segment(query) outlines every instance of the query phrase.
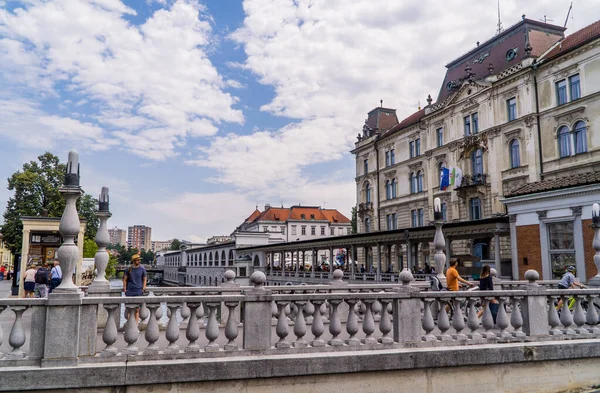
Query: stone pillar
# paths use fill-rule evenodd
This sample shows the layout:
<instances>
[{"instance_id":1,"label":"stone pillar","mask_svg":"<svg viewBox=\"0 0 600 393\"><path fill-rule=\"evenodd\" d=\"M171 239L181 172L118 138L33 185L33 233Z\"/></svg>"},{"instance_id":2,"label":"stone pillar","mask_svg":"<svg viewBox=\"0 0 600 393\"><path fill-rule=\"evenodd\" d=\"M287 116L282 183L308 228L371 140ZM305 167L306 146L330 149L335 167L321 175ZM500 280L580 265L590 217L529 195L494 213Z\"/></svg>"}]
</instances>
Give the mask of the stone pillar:
<instances>
[{"instance_id":1,"label":"stone pillar","mask_svg":"<svg viewBox=\"0 0 600 393\"><path fill-rule=\"evenodd\" d=\"M315 273L317 256L317 251L316 249L312 249L312 256L311 269L311 273L310 277L313 278L315 277Z\"/></svg>"},{"instance_id":2,"label":"stone pillar","mask_svg":"<svg viewBox=\"0 0 600 393\"><path fill-rule=\"evenodd\" d=\"M27 269L27 262L29 249L30 235L30 230L23 230L22 246L21 257L19 277L19 291L18 296L23 298L24 294L24 282L25 276L24 274ZM16 275L16 269L14 269L15 273Z\"/></svg>"},{"instance_id":3,"label":"stone pillar","mask_svg":"<svg viewBox=\"0 0 600 393\"><path fill-rule=\"evenodd\" d=\"M501 262L500 237L498 233L494 233L494 252L495 266L494 266L500 274L498 275L501 275Z\"/></svg>"},{"instance_id":4,"label":"stone pillar","mask_svg":"<svg viewBox=\"0 0 600 393\"><path fill-rule=\"evenodd\" d=\"M414 343L421 342L422 333L421 322L421 309L422 303L420 298L412 296L419 294L419 289L411 286L410 283L415 279L409 269L405 269L400 273L399 278L402 284L396 291L400 293L406 294L409 298L400 300L396 299L393 303L393 325L394 342L409 343Z\"/></svg>"},{"instance_id":5,"label":"stone pillar","mask_svg":"<svg viewBox=\"0 0 600 393\"><path fill-rule=\"evenodd\" d=\"M376 277L376 281L379 282L381 281L382 257L381 259L381 244L379 243L377 243L377 262Z\"/></svg>"},{"instance_id":6,"label":"stone pillar","mask_svg":"<svg viewBox=\"0 0 600 393\"><path fill-rule=\"evenodd\" d=\"M83 254L84 236L84 232L80 231L77 237L77 241L78 257L76 261L76 265L75 272L76 270L75 281L75 286L82 286L82 260ZM64 270L63 273L64 275Z\"/></svg>"},{"instance_id":7,"label":"stone pillar","mask_svg":"<svg viewBox=\"0 0 600 393\"><path fill-rule=\"evenodd\" d=\"M270 269L269 273L272 277L273 274L274 262L274 252L271 252L270 255Z\"/></svg>"},{"instance_id":8,"label":"stone pillar","mask_svg":"<svg viewBox=\"0 0 600 393\"><path fill-rule=\"evenodd\" d=\"M593 261L596 267L596 275L588 280L588 286L593 287L600 287L600 213L600 209L597 204L594 204L592 208L592 224L591 226L594 230L593 247L596 252L593 258Z\"/></svg>"},{"instance_id":9,"label":"stone pillar","mask_svg":"<svg viewBox=\"0 0 600 393\"><path fill-rule=\"evenodd\" d=\"M266 350L271 348L271 333L272 329L271 324L272 316L271 305L272 297L271 292L265 289L264 286L266 278L262 272L258 271L252 274L250 278L250 283L254 286L252 289L244 291L245 298L244 303L243 346L244 350Z\"/></svg>"},{"instance_id":10,"label":"stone pillar","mask_svg":"<svg viewBox=\"0 0 600 393\"><path fill-rule=\"evenodd\" d=\"M386 259L386 271L391 271L393 272L392 260L392 256L391 249L392 251L392 246L388 244L386 247L387 254Z\"/></svg>"},{"instance_id":11,"label":"stone pillar","mask_svg":"<svg viewBox=\"0 0 600 393\"><path fill-rule=\"evenodd\" d=\"M523 332L529 336L547 336L549 333L547 301L544 288L535 282L539 279L539 273L534 270L528 270L524 276L529 282L526 286L527 295L521 302L523 318Z\"/></svg>"},{"instance_id":12,"label":"stone pillar","mask_svg":"<svg viewBox=\"0 0 600 393\"><path fill-rule=\"evenodd\" d=\"M519 280L519 273L518 250L517 230L516 227L517 215L511 214L509 217L510 232L511 252L511 256L512 278L514 280Z\"/></svg>"},{"instance_id":13,"label":"stone pillar","mask_svg":"<svg viewBox=\"0 0 600 393\"><path fill-rule=\"evenodd\" d=\"M300 251L298 250L296 250L296 259L295 272L295 276L297 277L299 276L299 272L300 260ZM292 259L293 261L293 258Z\"/></svg>"},{"instance_id":14,"label":"stone pillar","mask_svg":"<svg viewBox=\"0 0 600 393\"><path fill-rule=\"evenodd\" d=\"M407 240L407 265L408 270L412 270L414 266L413 256L412 252L413 244L411 240Z\"/></svg>"},{"instance_id":15,"label":"stone pillar","mask_svg":"<svg viewBox=\"0 0 600 393\"><path fill-rule=\"evenodd\" d=\"M350 279L353 280L355 279L355 273L356 265L358 262L357 253L357 249L356 245L352 245L351 247L352 251L352 262L350 266Z\"/></svg>"},{"instance_id":16,"label":"stone pillar","mask_svg":"<svg viewBox=\"0 0 600 393\"><path fill-rule=\"evenodd\" d=\"M329 262L330 266L329 269L329 273L328 275L330 280L334 279L333 278L334 265L333 254L333 247L329 247Z\"/></svg>"},{"instance_id":17,"label":"stone pillar","mask_svg":"<svg viewBox=\"0 0 600 393\"><path fill-rule=\"evenodd\" d=\"M444 274L444 270L446 263L446 256L442 251L445 247L445 240L443 235L442 228L443 222L440 220L436 220L435 223L436 229L434 239L434 247L436 251L434 256L435 266L437 273L437 277L445 288L446 285L446 279Z\"/></svg>"}]
</instances>

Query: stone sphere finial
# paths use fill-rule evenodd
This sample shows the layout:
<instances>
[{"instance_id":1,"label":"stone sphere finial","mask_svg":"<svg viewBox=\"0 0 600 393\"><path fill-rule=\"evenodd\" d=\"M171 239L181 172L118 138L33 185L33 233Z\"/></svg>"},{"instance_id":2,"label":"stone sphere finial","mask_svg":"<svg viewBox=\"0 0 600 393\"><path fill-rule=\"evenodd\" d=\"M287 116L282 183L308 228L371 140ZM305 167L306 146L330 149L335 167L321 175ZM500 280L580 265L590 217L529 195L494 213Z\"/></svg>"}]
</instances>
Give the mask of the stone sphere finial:
<instances>
[{"instance_id":1,"label":"stone sphere finial","mask_svg":"<svg viewBox=\"0 0 600 393\"><path fill-rule=\"evenodd\" d=\"M231 283L233 283L236 276L235 272L232 270L227 270L224 274L224 276L226 280L226 282Z\"/></svg>"},{"instance_id":2,"label":"stone sphere finial","mask_svg":"<svg viewBox=\"0 0 600 393\"><path fill-rule=\"evenodd\" d=\"M266 282L266 277L264 273L260 271L255 271L250 277L250 281L254 286L256 288L260 288L264 286Z\"/></svg>"},{"instance_id":3,"label":"stone sphere finial","mask_svg":"<svg viewBox=\"0 0 600 393\"><path fill-rule=\"evenodd\" d=\"M333 279L337 281L342 281L343 277L343 271L340 269L335 269L333 273Z\"/></svg>"},{"instance_id":4,"label":"stone sphere finial","mask_svg":"<svg viewBox=\"0 0 600 393\"><path fill-rule=\"evenodd\" d=\"M495 268L491 268L490 271L490 275L493 277L497 277L497 270Z\"/></svg>"},{"instance_id":5,"label":"stone sphere finial","mask_svg":"<svg viewBox=\"0 0 600 393\"><path fill-rule=\"evenodd\" d=\"M402 272L400 273L399 278L403 285L409 285L414 279L414 277L412 273L408 268L404 268Z\"/></svg>"},{"instance_id":6,"label":"stone sphere finial","mask_svg":"<svg viewBox=\"0 0 600 393\"><path fill-rule=\"evenodd\" d=\"M524 276L529 282L529 283L533 284L540 278L539 274L536 270L530 269L525 272Z\"/></svg>"}]
</instances>

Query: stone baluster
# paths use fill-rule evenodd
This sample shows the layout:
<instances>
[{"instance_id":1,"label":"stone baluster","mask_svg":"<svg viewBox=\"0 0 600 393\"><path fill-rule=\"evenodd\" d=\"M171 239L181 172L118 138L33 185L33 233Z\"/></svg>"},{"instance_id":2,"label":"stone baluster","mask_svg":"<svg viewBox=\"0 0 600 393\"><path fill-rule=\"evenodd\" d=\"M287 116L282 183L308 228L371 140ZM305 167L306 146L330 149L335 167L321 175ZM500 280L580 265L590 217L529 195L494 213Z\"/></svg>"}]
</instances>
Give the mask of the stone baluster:
<instances>
[{"instance_id":1,"label":"stone baluster","mask_svg":"<svg viewBox=\"0 0 600 393\"><path fill-rule=\"evenodd\" d=\"M146 304L146 306L149 314L148 321L145 332L145 339L148 343L148 344L142 353L147 354L156 354L159 352L159 348L156 343L159 338L159 328L157 320L157 309L161 308L161 304L159 303Z\"/></svg>"},{"instance_id":2,"label":"stone baluster","mask_svg":"<svg viewBox=\"0 0 600 393\"><path fill-rule=\"evenodd\" d=\"M196 311L196 315L198 322L199 327L203 327L205 326L204 317L205 312L203 303L199 303L199 306Z\"/></svg>"},{"instance_id":3,"label":"stone baluster","mask_svg":"<svg viewBox=\"0 0 600 393\"><path fill-rule=\"evenodd\" d=\"M360 345L360 340L355 337L359 330L358 318L356 312L356 308L357 300L353 299L349 299L345 302L348 304L348 315L346 325L346 330L350 337L345 342L350 346L356 346Z\"/></svg>"},{"instance_id":4,"label":"stone baluster","mask_svg":"<svg viewBox=\"0 0 600 393\"><path fill-rule=\"evenodd\" d=\"M304 308L304 311L306 316L306 320L307 324L311 324L312 325L313 316L315 311L315 307L314 306L311 302L307 302Z\"/></svg>"},{"instance_id":5,"label":"stone baluster","mask_svg":"<svg viewBox=\"0 0 600 393\"><path fill-rule=\"evenodd\" d=\"M447 333L450 327L449 319L446 307L447 302L441 298L438 302L439 308L437 324L438 329L440 330L440 335L436 337L440 341L452 341L452 337Z\"/></svg>"},{"instance_id":6,"label":"stone baluster","mask_svg":"<svg viewBox=\"0 0 600 393\"><path fill-rule=\"evenodd\" d=\"M1 324L0 326L0 348L1 348L3 341L3 332ZM8 307L6 306L0 305L0 315L1 315L3 311ZM4 355L1 351L0 353L0 358L1 360L4 356Z\"/></svg>"},{"instance_id":7,"label":"stone baluster","mask_svg":"<svg viewBox=\"0 0 600 393\"><path fill-rule=\"evenodd\" d=\"M467 335L468 339L477 341L482 339L481 334L477 332L480 326L477 314L476 303L480 300L476 298L472 297L468 299L468 303L469 311L468 316L467 325L471 332Z\"/></svg>"},{"instance_id":8,"label":"stone baluster","mask_svg":"<svg viewBox=\"0 0 600 393\"><path fill-rule=\"evenodd\" d=\"M586 315L586 322L589 327L589 332L594 335L600 334L600 329L596 326L599 322L599 317L594 301L598 298L596 298L591 295L587 297L588 305Z\"/></svg>"},{"instance_id":9,"label":"stone baluster","mask_svg":"<svg viewBox=\"0 0 600 393\"><path fill-rule=\"evenodd\" d=\"M549 335L554 336L563 335L563 332L557 328L560 324L560 319L556 308L555 303L558 297L554 296L548 296L549 302L548 323L550 327Z\"/></svg>"},{"instance_id":10,"label":"stone baluster","mask_svg":"<svg viewBox=\"0 0 600 393\"><path fill-rule=\"evenodd\" d=\"M465 327L465 322L462 310L461 305L465 299L459 298L454 298L453 301L454 308L454 312L452 320L452 326L455 330L455 334L451 335L453 339L459 341L466 341L467 337L462 331Z\"/></svg>"},{"instance_id":11,"label":"stone baluster","mask_svg":"<svg viewBox=\"0 0 600 393\"><path fill-rule=\"evenodd\" d=\"M138 324L136 316L136 311L139 306L138 304L129 303L125 305L125 309L127 318L124 328L124 340L128 345L122 352L128 355L137 355L139 351L136 345L140 333L138 328Z\"/></svg>"},{"instance_id":12,"label":"stone baluster","mask_svg":"<svg viewBox=\"0 0 600 393\"><path fill-rule=\"evenodd\" d=\"M190 309L184 301L181 306L180 313L181 319L182 317L181 327L187 327L188 321L189 323L189 318L191 314Z\"/></svg>"},{"instance_id":13,"label":"stone baluster","mask_svg":"<svg viewBox=\"0 0 600 393\"><path fill-rule=\"evenodd\" d=\"M254 287L250 289L244 290L244 302L243 345L245 350L267 350L272 347L271 336L272 331L270 322L272 317L271 306L272 295L270 291L265 288L266 278L265 274L259 271L255 271L250 278L250 282Z\"/></svg>"},{"instance_id":14,"label":"stone baluster","mask_svg":"<svg viewBox=\"0 0 600 393\"><path fill-rule=\"evenodd\" d=\"M444 253L446 246L446 242L442 231L443 221L443 214L441 210L441 203L440 198L435 197L434 200L434 223L436 228L434 238L433 245L435 250L434 259L436 266L437 277L445 288L446 284L446 278L444 274L444 269L446 265L446 256Z\"/></svg>"},{"instance_id":15,"label":"stone baluster","mask_svg":"<svg viewBox=\"0 0 600 393\"><path fill-rule=\"evenodd\" d=\"M581 304L583 296L575 296L575 302L576 300L575 309L573 315L573 321L577 327L574 332L579 335L589 335L589 332L587 328L583 328L583 326L586 322L586 318L585 313Z\"/></svg>"},{"instance_id":16,"label":"stone baluster","mask_svg":"<svg viewBox=\"0 0 600 393\"><path fill-rule=\"evenodd\" d=\"M328 344L332 346L343 346L343 341L339 337L342 331L341 321L338 308L342 301L343 300L333 299L328 301L331 309L330 316L329 331L333 337L329 340ZM337 272L340 270L336 270L336 274Z\"/></svg>"},{"instance_id":17,"label":"stone baluster","mask_svg":"<svg viewBox=\"0 0 600 393\"><path fill-rule=\"evenodd\" d=\"M105 271L109 261L109 255L105 248L111 243L107 226L107 221L111 216L109 209L109 191L107 187L102 187L99 199L99 208L96 214L100 222L95 239L98 249L94 257L94 261L97 271L96 276L90 286L88 291L92 290L92 293L110 293L110 285L105 276Z\"/></svg>"},{"instance_id":18,"label":"stone baluster","mask_svg":"<svg viewBox=\"0 0 600 393\"><path fill-rule=\"evenodd\" d=\"M169 343L165 349L165 353L179 353L179 347L176 343L180 335L179 324L177 320L177 310L182 306L178 303L167 303L167 307L169 311L169 321L167 325L166 332L165 336Z\"/></svg>"},{"instance_id":19,"label":"stone baluster","mask_svg":"<svg viewBox=\"0 0 600 393\"><path fill-rule=\"evenodd\" d=\"M528 281L526 288L527 294L521 303L523 316L523 332L529 337L544 337L549 334L548 325L549 319L547 301L547 297L545 289L535 282L539 279L539 273L534 270L529 270L525 272L524 276Z\"/></svg>"},{"instance_id":20,"label":"stone baluster","mask_svg":"<svg viewBox=\"0 0 600 393\"><path fill-rule=\"evenodd\" d=\"M287 335L289 334L288 319L286 313L286 308L288 305L288 301L276 301L278 312L276 330L276 334L278 335L279 339L275 346L277 348L290 348L291 345L289 341L286 340Z\"/></svg>"},{"instance_id":21,"label":"stone baluster","mask_svg":"<svg viewBox=\"0 0 600 393\"><path fill-rule=\"evenodd\" d=\"M512 305L512 309L510 321L511 325L513 328L512 336L516 338L523 338L526 336L521 330L523 325L523 321L520 302L520 298L516 297L511 298Z\"/></svg>"},{"instance_id":22,"label":"stone baluster","mask_svg":"<svg viewBox=\"0 0 600 393\"><path fill-rule=\"evenodd\" d=\"M228 351L238 350L238 346L235 342L238 335L238 326L235 311L239 304L238 302L225 302L225 306L227 307L229 312L227 321L225 329L225 336L228 340L228 342L224 347L225 350Z\"/></svg>"},{"instance_id":23,"label":"stone baluster","mask_svg":"<svg viewBox=\"0 0 600 393\"><path fill-rule=\"evenodd\" d=\"M422 322L422 326L425 331L425 335L422 338L423 341L430 342L436 341L437 339L432 333L435 328L435 323L431 311L431 305L436 300L432 299L423 299L424 306L424 310Z\"/></svg>"},{"instance_id":24,"label":"stone baluster","mask_svg":"<svg viewBox=\"0 0 600 393\"><path fill-rule=\"evenodd\" d=\"M307 342L303 338L307 332L305 316L304 310L307 303L306 301L299 300L294 303L296 307L296 312L294 324L294 334L296 335L296 339L292 345L296 348L303 348L308 346Z\"/></svg>"},{"instance_id":25,"label":"stone baluster","mask_svg":"<svg viewBox=\"0 0 600 393\"><path fill-rule=\"evenodd\" d=\"M573 317L570 310L568 306L569 300L569 295L561 295L562 303L562 307L560 315L560 321L563 326L563 333L566 335L574 335L575 331L569 327L573 324Z\"/></svg>"},{"instance_id":26,"label":"stone baluster","mask_svg":"<svg viewBox=\"0 0 600 393\"><path fill-rule=\"evenodd\" d=\"M496 335L491 331L493 329L494 325L493 317L491 312L490 305L492 299L488 298L482 298L482 303L484 308L483 312L482 321L482 327L484 328L484 332L482 335L483 338L488 339L495 339Z\"/></svg>"},{"instance_id":27,"label":"stone baluster","mask_svg":"<svg viewBox=\"0 0 600 393\"><path fill-rule=\"evenodd\" d=\"M107 310L108 315L106 325L104 329L102 338L106 346L101 352L101 356L113 356L117 354L118 350L114 345L117 340L118 332L118 328L116 320L120 311L120 304L106 304L102 306Z\"/></svg>"},{"instance_id":28,"label":"stone baluster","mask_svg":"<svg viewBox=\"0 0 600 393\"><path fill-rule=\"evenodd\" d=\"M377 300L375 300L372 304L372 305L371 309L374 321L379 321L381 317L382 306L380 302Z\"/></svg>"},{"instance_id":29,"label":"stone baluster","mask_svg":"<svg viewBox=\"0 0 600 393\"><path fill-rule=\"evenodd\" d=\"M9 343L13 350L5 356L9 360L25 359L26 353L20 349L25 344L26 338L25 331L23 327L22 320L22 315L27 308L26 306L11 306L11 310L15 313L15 318L9 337Z\"/></svg>"},{"instance_id":30,"label":"stone baluster","mask_svg":"<svg viewBox=\"0 0 600 393\"><path fill-rule=\"evenodd\" d=\"M592 245L596 252L593 258L593 261L596 267L596 275L588 280L589 287L594 288L600 287L600 207L596 202L592 207L592 224L591 226L594 231L594 236Z\"/></svg>"},{"instance_id":31,"label":"stone baluster","mask_svg":"<svg viewBox=\"0 0 600 393\"><path fill-rule=\"evenodd\" d=\"M321 307L324 301L322 300L313 300L312 302L314 306L313 321L312 320L311 332L315 338L311 342L311 346L316 347L321 347L325 346L325 341L321 337L324 332L324 327L323 320L321 312Z\"/></svg>"},{"instance_id":32,"label":"stone baluster","mask_svg":"<svg viewBox=\"0 0 600 393\"><path fill-rule=\"evenodd\" d=\"M371 336L375 331L375 323L372 311L374 300L370 299L366 299L362 301L365 306L365 316L364 314L362 329L365 334L365 338L362 339L361 342L368 345L371 344L377 344L377 339Z\"/></svg>"},{"instance_id":33,"label":"stone baluster","mask_svg":"<svg viewBox=\"0 0 600 393\"><path fill-rule=\"evenodd\" d=\"M387 299L381 299L380 302L382 306L381 317L379 325L380 332L382 333L382 337L379 340L380 343L385 344L394 344L394 338L390 337L390 333L392 330L392 325L390 315L388 307L393 300Z\"/></svg>"},{"instance_id":34,"label":"stone baluster","mask_svg":"<svg viewBox=\"0 0 600 393\"><path fill-rule=\"evenodd\" d=\"M508 316L505 309L506 298L499 297L497 300L499 306L496 321L496 326L500 329L496 336L500 339L507 339L511 337L511 334L505 330L511 325Z\"/></svg>"},{"instance_id":35,"label":"stone baluster","mask_svg":"<svg viewBox=\"0 0 600 393\"><path fill-rule=\"evenodd\" d=\"M205 352L215 352L219 350L219 345L215 342L218 338L219 334L219 324L216 318L216 310L220 305L220 303L214 302L207 302L207 306L209 310L209 314L208 321L205 332L206 338L210 341L205 347Z\"/></svg>"},{"instance_id":36,"label":"stone baluster","mask_svg":"<svg viewBox=\"0 0 600 393\"><path fill-rule=\"evenodd\" d=\"M422 338L422 322L421 318L422 300L416 295L420 292L418 288L412 286L411 283L414 279L413 275L408 269L404 269L399 275L399 280L403 283L396 287L396 292L405 296L403 299L395 299L391 302L393 317L393 341L412 345L421 342Z\"/></svg>"},{"instance_id":37,"label":"stone baluster","mask_svg":"<svg viewBox=\"0 0 600 393\"><path fill-rule=\"evenodd\" d=\"M190 303L186 305L189 307L190 315L188 323L186 329L186 339L188 340L188 344L183 351L187 352L200 352L200 347L196 342L200 336L200 331L197 314L197 308L200 307L200 303Z\"/></svg>"}]
</instances>

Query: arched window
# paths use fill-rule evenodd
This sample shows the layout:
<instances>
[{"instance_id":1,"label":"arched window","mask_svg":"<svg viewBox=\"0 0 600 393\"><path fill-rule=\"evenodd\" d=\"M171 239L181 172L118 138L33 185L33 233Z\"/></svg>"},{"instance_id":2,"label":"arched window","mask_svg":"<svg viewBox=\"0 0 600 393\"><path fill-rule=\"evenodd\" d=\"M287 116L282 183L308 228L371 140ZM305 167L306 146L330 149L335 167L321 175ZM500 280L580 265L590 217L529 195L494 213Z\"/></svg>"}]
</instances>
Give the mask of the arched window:
<instances>
[{"instance_id":1,"label":"arched window","mask_svg":"<svg viewBox=\"0 0 600 393\"><path fill-rule=\"evenodd\" d=\"M571 155L571 139L569 131L566 126L561 126L558 131L558 140L559 152L560 158L567 157Z\"/></svg>"},{"instance_id":2,"label":"arched window","mask_svg":"<svg viewBox=\"0 0 600 393\"><path fill-rule=\"evenodd\" d=\"M219 266L219 255L218 251L215 251L215 266Z\"/></svg>"},{"instance_id":3,"label":"arched window","mask_svg":"<svg viewBox=\"0 0 600 393\"><path fill-rule=\"evenodd\" d=\"M369 183L367 182L365 185L365 201L366 203L370 203L371 201L371 188Z\"/></svg>"},{"instance_id":4,"label":"arched window","mask_svg":"<svg viewBox=\"0 0 600 393\"><path fill-rule=\"evenodd\" d=\"M423 192L423 171L419 171L417 175L417 192Z\"/></svg>"},{"instance_id":5,"label":"arched window","mask_svg":"<svg viewBox=\"0 0 600 393\"><path fill-rule=\"evenodd\" d=\"M210 252L209 255L209 266L213 266L213 259L212 252Z\"/></svg>"},{"instance_id":6,"label":"arched window","mask_svg":"<svg viewBox=\"0 0 600 393\"><path fill-rule=\"evenodd\" d=\"M391 186L391 198L396 198L397 194L397 184L396 179L392 179Z\"/></svg>"},{"instance_id":7,"label":"arched window","mask_svg":"<svg viewBox=\"0 0 600 393\"><path fill-rule=\"evenodd\" d=\"M230 250L229 253L229 262L228 260L229 266L233 266L234 262L234 254L233 250Z\"/></svg>"},{"instance_id":8,"label":"arched window","mask_svg":"<svg viewBox=\"0 0 600 393\"><path fill-rule=\"evenodd\" d=\"M385 184L386 194L386 198L387 200L391 199L391 192L390 181L388 180L386 180Z\"/></svg>"},{"instance_id":9,"label":"arched window","mask_svg":"<svg viewBox=\"0 0 600 393\"><path fill-rule=\"evenodd\" d=\"M224 266L226 265L226 254L224 250L222 250L221 257L221 265Z\"/></svg>"},{"instance_id":10,"label":"arched window","mask_svg":"<svg viewBox=\"0 0 600 393\"><path fill-rule=\"evenodd\" d=\"M575 154L583 153L587 151L586 130L587 127L583 121L578 121L574 127L574 146Z\"/></svg>"},{"instance_id":11,"label":"arched window","mask_svg":"<svg viewBox=\"0 0 600 393\"><path fill-rule=\"evenodd\" d=\"M483 153L481 149L477 149L471 154L472 168L472 175L476 175L483 174L483 162L482 155Z\"/></svg>"},{"instance_id":12,"label":"arched window","mask_svg":"<svg viewBox=\"0 0 600 393\"><path fill-rule=\"evenodd\" d=\"M409 182L410 180L410 190L411 194L413 194L417 192L417 178L414 172L410 174Z\"/></svg>"},{"instance_id":13,"label":"arched window","mask_svg":"<svg viewBox=\"0 0 600 393\"><path fill-rule=\"evenodd\" d=\"M366 233L370 232L371 221L369 217L366 217L364 221L365 230L365 234Z\"/></svg>"},{"instance_id":14,"label":"arched window","mask_svg":"<svg viewBox=\"0 0 600 393\"><path fill-rule=\"evenodd\" d=\"M520 148L519 142L516 138L510 142L509 146L510 156L510 162L511 168L516 168L520 166L520 152L519 148Z\"/></svg>"}]
</instances>

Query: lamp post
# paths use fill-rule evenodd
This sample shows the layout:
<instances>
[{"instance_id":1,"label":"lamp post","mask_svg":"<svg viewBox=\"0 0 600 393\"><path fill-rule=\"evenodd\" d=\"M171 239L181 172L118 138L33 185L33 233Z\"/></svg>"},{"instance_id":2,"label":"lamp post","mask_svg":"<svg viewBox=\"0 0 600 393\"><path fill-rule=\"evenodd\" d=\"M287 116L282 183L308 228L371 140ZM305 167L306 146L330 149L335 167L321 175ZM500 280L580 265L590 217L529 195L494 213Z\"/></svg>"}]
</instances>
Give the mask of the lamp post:
<instances>
[{"instance_id":1,"label":"lamp post","mask_svg":"<svg viewBox=\"0 0 600 393\"><path fill-rule=\"evenodd\" d=\"M443 273L444 268L446 263L446 256L443 251L445 248L445 240L444 236L442 232L443 220L443 215L441 207L441 202L439 196L434 199L434 222L436 229L434 239L434 246L435 250L434 261L436 265L437 277L444 286L446 285L445 281L445 277Z\"/></svg>"},{"instance_id":2,"label":"lamp post","mask_svg":"<svg viewBox=\"0 0 600 393\"><path fill-rule=\"evenodd\" d=\"M60 221L59 231L63 238L63 242L58 251L58 259L61 265L63 274L61 284L52 292L77 293L81 292L78 287L74 284L73 279L77 263L80 257L78 248L74 241L75 237L80 233L80 222L76 206L76 202L83 192L79 184L80 178L78 158L78 152L70 151L68 155L68 161L64 184L59 190L66 200L66 206Z\"/></svg>"},{"instance_id":3,"label":"lamp post","mask_svg":"<svg viewBox=\"0 0 600 393\"><path fill-rule=\"evenodd\" d=\"M108 187L102 187L99 199L99 208L96 214L99 218L100 222L98 230L95 239L98 249L94 257L95 266L97 271L96 276L89 289L99 290L102 292L110 292L110 285L105 276L105 272L109 259L109 255L106 248L110 242L109 232L107 226L107 221L111 216L109 209L109 191Z\"/></svg>"},{"instance_id":4,"label":"lamp post","mask_svg":"<svg viewBox=\"0 0 600 393\"><path fill-rule=\"evenodd\" d=\"M592 205L592 224L591 226L594 230L593 246L596 251L593 259L597 269L597 274L588 281L588 285L592 287L600 287L600 206L597 202Z\"/></svg>"}]
</instances>

